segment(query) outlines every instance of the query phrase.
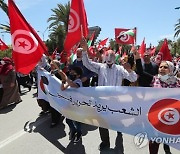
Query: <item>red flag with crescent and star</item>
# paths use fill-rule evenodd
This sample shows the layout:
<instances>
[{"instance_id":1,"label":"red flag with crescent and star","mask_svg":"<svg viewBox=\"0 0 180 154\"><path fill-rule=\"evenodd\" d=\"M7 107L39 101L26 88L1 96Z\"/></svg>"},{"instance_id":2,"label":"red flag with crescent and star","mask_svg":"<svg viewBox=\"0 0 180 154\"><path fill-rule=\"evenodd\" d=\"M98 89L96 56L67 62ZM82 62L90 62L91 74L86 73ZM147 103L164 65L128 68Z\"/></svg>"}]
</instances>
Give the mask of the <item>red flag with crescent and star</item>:
<instances>
[{"instance_id":1,"label":"red flag with crescent and star","mask_svg":"<svg viewBox=\"0 0 180 154\"><path fill-rule=\"evenodd\" d=\"M0 38L0 50L3 51L8 49L9 48Z\"/></svg>"},{"instance_id":2,"label":"red flag with crescent and star","mask_svg":"<svg viewBox=\"0 0 180 154\"><path fill-rule=\"evenodd\" d=\"M115 28L115 39L118 44L135 44L136 40L136 28L133 29L131 33L131 34L126 33L132 29L119 28Z\"/></svg>"},{"instance_id":3,"label":"red flag with crescent and star","mask_svg":"<svg viewBox=\"0 0 180 154\"><path fill-rule=\"evenodd\" d=\"M16 71L25 74L29 74L34 68L37 64L41 58L43 53L47 51L47 49L44 43L35 31L26 20L19 10L15 4L13 0L8 0L8 10L10 22L10 26L11 36L13 51L13 58L15 65L15 67Z\"/></svg>"},{"instance_id":4,"label":"red flag with crescent and star","mask_svg":"<svg viewBox=\"0 0 180 154\"><path fill-rule=\"evenodd\" d=\"M66 52L70 52L70 49L82 39L82 37L85 37L85 39L88 35L88 27L86 13L84 6L84 4L83 0L72 0L71 3L71 5L69 17L68 30L65 41L64 45L64 49Z\"/></svg>"}]
</instances>

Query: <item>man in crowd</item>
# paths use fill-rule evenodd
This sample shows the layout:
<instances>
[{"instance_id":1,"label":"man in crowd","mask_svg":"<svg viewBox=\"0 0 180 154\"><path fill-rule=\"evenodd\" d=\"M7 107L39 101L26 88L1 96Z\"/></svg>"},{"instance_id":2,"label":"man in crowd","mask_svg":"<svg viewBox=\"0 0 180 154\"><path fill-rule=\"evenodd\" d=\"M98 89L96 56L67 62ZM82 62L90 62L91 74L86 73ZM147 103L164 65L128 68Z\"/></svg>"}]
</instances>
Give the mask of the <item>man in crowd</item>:
<instances>
[{"instance_id":1,"label":"man in crowd","mask_svg":"<svg viewBox=\"0 0 180 154\"><path fill-rule=\"evenodd\" d=\"M126 65L126 69L122 66L114 64L115 62L115 55L114 51L110 50L107 51L106 58L106 63L97 63L92 61L88 58L87 51L88 49L87 44L85 39L83 38L81 41L81 46L83 49L82 57L83 65L86 67L90 70L98 74L98 86L121 86L122 82L123 79L125 78L132 82L136 81L137 80L137 76L135 72L131 70L131 67ZM99 130L102 143L99 145L99 150L101 151L110 148L109 133L108 129L102 128L100 126ZM120 132L116 132L118 133L115 144L115 150L119 153L124 153L123 142L122 133Z\"/></svg>"}]
</instances>

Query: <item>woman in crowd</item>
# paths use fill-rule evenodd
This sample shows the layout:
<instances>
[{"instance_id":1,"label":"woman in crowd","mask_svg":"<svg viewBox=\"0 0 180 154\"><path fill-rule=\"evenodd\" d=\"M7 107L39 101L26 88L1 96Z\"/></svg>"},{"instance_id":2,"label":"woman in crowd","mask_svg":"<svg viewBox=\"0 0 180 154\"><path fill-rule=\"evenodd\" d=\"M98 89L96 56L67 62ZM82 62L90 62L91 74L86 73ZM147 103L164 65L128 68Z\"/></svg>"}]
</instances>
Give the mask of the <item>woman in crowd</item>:
<instances>
[{"instance_id":1,"label":"woman in crowd","mask_svg":"<svg viewBox=\"0 0 180 154\"><path fill-rule=\"evenodd\" d=\"M147 75L152 80L151 85L151 87L160 88L180 88L180 79L175 76L174 73L174 66L172 62L168 61L162 61L159 66L158 75L154 76ZM150 141L149 144L149 150L150 154L158 154L159 144L159 143L154 142ZM138 52L134 52L134 56L136 60L136 63L138 60L140 64L141 62L140 57ZM168 145L164 144L164 149L166 154L171 154L170 149ZM148 72L143 71L142 66L141 64L141 67L138 67L139 74L140 76L147 73Z\"/></svg>"},{"instance_id":2,"label":"woman in crowd","mask_svg":"<svg viewBox=\"0 0 180 154\"><path fill-rule=\"evenodd\" d=\"M20 95L18 91L18 87L17 83L15 69L14 71L13 63L11 59L7 57L5 57L1 60L0 69L0 81L2 85L3 89L3 94L2 99L0 103L0 108L2 108L8 105L8 104L17 103L21 102L22 101L20 97Z\"/></svg>"}]
</instances>

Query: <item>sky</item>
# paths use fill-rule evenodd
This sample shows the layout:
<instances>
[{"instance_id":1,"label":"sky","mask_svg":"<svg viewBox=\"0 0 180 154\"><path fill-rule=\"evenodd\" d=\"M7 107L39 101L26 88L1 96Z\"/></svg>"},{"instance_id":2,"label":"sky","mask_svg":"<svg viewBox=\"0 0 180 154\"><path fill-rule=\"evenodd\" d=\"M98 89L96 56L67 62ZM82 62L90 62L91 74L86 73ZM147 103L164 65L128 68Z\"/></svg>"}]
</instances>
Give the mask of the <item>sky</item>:
<instances>
[{"instance_id":1,"label":"sky","mask_svg":"<svg viewBox=\"0 0 180 154\"><path fill-rule=\"evenodd\" d=\"M137 27L137 45L141 43L144 37L148 48L150 43L155 46L157 45L159 41L165 38L175 41L174 37L174 26L180 18L180 10L174 8L180 6L180 0L117 0L84 0L84 3L88 20L89 27L96 26L101 27L101 31L98 39L102 40L108 37L114 39L115 36L114 31L115 28L132 28ZM17 6L25 18L38 33L41 38L45 40L48 38L49 32L47 28L51 24L46 21L53 13L51 9L57 8L58 3L64 4L68 3L68 0L14 0ZM0 30L0 38L4 40L6 44L11 44L10 34L1 33ZM0 9L0 23L5 24L9 22L4 12Z\"/></svg>"}]
</instances>

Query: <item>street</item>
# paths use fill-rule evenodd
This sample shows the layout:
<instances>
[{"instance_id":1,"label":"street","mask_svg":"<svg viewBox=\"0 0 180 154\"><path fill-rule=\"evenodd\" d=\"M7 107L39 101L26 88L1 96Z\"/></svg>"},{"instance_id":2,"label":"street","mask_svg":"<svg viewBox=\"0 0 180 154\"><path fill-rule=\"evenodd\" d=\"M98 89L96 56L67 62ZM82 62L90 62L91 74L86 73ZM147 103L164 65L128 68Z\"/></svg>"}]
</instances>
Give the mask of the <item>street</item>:
<instances>
[{"instance_id":1,"label":"street","mask_svg":"<svg viewBox=\"0 0 180 154\"><path fill-rule=\"evenodd\" d=\"M83 125L83 132L82 141L76 144L70 143L68 133L69 129L64 119L63 124L60 124L56 127L50 128L51 119L50 114L48 114L38 117L41 110L37 103L36 99L35 94L37 90L32 88L31 92L27 92L28 89L22 88L24 93L21 97L23 101L16 105L11 105L5 108L0 110L0 121L1 125L0 134L0 154L51 154L49 153L58 154L62 153L71 154L99 154L97 153L106 154L116 153L113 150L115 143L116 132L111 130L110 133L111 145L111 149L106 151L101 152L97 149L100 143L100 138L98 128L93 126ZM133 136L123 134L125 154L148 154L148 145L142 148L137 148L134 143ZM172 154L179 154L180 152L178 150L171 148ZM164 152L162 144L160 146L159 153L163 154Z\"/></svg>"}]
</instances>

